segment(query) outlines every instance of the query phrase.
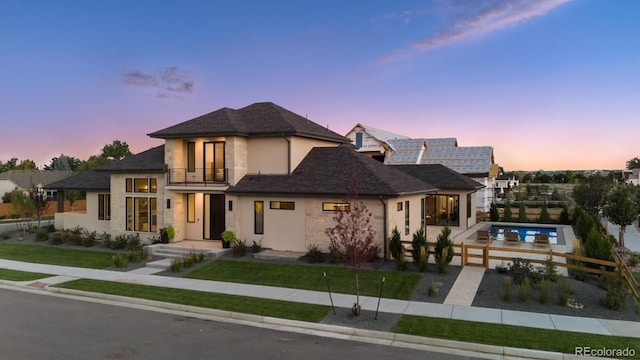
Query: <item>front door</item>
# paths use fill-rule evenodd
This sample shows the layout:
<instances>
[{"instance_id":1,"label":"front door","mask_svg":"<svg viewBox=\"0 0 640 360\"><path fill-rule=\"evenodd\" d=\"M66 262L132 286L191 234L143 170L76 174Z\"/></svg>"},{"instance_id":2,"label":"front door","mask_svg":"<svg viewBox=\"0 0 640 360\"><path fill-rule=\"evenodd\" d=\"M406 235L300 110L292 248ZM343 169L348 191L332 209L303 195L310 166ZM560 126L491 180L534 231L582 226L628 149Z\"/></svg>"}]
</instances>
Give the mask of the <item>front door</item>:
<instances>
[{"instance_id":1,"label":"front door","mask_svg":"<svg viewBox=\"0 0 640 360\"><path fill-rule=\"evenodd\" d=\"M204 230L203 239L214 239L218 240L221 239L221 234L225 229L225 196L217 194L204 194L204 212L203 216L204 222Z\"/></svg>"}]
</instances>

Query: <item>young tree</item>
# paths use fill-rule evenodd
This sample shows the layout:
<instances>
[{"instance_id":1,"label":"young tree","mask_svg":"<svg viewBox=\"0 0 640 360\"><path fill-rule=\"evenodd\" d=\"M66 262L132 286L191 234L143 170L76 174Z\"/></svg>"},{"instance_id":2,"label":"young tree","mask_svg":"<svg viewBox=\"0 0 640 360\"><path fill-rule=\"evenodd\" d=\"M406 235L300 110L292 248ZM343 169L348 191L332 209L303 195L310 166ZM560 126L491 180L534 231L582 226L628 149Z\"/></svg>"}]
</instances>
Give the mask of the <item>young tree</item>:
<instances>
[{"instance_id":1,"label":"young tree","mask_svg":"<svg viewBox=\"0 0 640 360\"><path fill-rule=\"evenodd\" d=\"M50 199L47 198L45 193L42 192L42 188L35 188L30 191L30 196L33 203L34 204L33 211L37 217L38 223L38 228L40 228L42 216L46 213L49 208L50 204Z\"/></svg>"},{"instance_id":2,"label":"young tree","mask_svg":"<svg viewBox=\"0 0 640 360\"><path fill-rule=\"evenodd\" d=\"M34 204L33 200L23 191L14 191L12 202L13 209L15 214L24 219L27 227L30 227L34 211Z\"/></svg>"},{"instance_id":3,"label":"young tree","mask_svg":"<svg viewBox=\"0 0 640 360\"><path fill-rule=\"evenodd\" d=\"M446 271L446 268L452 260L454 255L454 249L452 240L450 239L451 231L448 225L445 225L442 230L441 234L438 235L436 243L434 250L434 256L437 267L438 268L438 272L443 273Z\"/></svg>"},{"instance_id":4,"label":"young tree","mask_svg":"<svg viewBox=\"0 0 640 360\"><path fill-rule=\"evenodd\" d=\"M611 182L605 177L598 175L592 175L573 188L573 197L577 205L581 207L590 214L597 215L603 207L607 193L611 187Z\"/></svg>"},{"instance_id":5,"label":"young tree","mask_svg":"<svg viewBox=\"0 0 640 360\"><path fill-rule=\"evenodd\" d=\"M548 202L544 201L542 207L541 212L538 219L538 222L541 223L545 224L550 222L551 221L549 211L548 213L547 203Z\"/></svg>"},{"instance_id":6,"label":"young tree","mask_svg":"<svg viewBox=\"0 0 640 360\"><path fill-rule=\"evenodd\" d=\"M526 203L523 201L521 201L519 205L519 211L518 218L518 222L528 222L528 218L526 214Z\"/></svg>"},{"instance_id":7,"label":"young tree","mask_svg":"<svg viewBox=\"0 0 640 360\"><path fill-rule=\"evenodd\" d=\"M603 211L604 215L613 223L619 226L619 244L620 248L624 249L624 234L628 225L631 225L638 215L638 210L634 200L634 189L625 184L618 184L607 195Z\"/></svg>"},{"instance_id":8,"label":"young tree","mask_svg":"<svg viewBox=\"0 0 640 360\"><path fill-rule=\"evenodd\" d=\"M357 195L345 200L349 205L347 211L336 210L333 219L336 225L327 229L326 232L332 242L334 241L339 244L346 265L351 267L355 275L356 301L352 309L353 315L360 315L360 308L359 297L360 293L359 278L359 273L363 264L374 259L377 253L378 248L374 242L375 233L371 223L372 213L368 211L364 202L358 200Z\"/></svg>"},{"instance_id":9,"label":"young tree","mask_svg":"<svg viewBox=\"0 0 640 360\"><path fill-rule=\"evenodd\" d=\"M510 222L514 219L512 219L512 215L511 202L508 200L504 202L504 209L502 221L506 222Z\"/></svg>"},{"instance_id":10,"label":"young tree","mask_svg":"<svg viewBox=\"0 0 640 360\"><path fill-rule=\"evenodd\" d=\"M500 216L499 215L499 211L497 206L495 202L492 202L490 206L490 219L492 222L496 222L499 221Z\"/></svg>"},{"instance_id":11,"label":"young tree","mask_svg":"<svg viewBox=\"0 0 640 360\"><path fill-rule=\"evenodd\" d=\"M412 242L412 249L411 251L414 264L418 267L421 272L425 271L427 266L428 258L428 245L425 233L424 228L420 227L413 235Z\"/></svg>"}]
</instances>

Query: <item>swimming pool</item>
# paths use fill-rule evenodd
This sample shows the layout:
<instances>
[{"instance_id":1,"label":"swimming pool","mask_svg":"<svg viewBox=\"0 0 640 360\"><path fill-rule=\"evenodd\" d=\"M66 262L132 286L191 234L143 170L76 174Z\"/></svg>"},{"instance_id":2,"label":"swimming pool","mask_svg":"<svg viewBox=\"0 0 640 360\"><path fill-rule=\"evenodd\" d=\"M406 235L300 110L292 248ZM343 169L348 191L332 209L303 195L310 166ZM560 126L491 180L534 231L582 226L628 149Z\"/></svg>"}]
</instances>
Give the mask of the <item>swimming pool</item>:
<instances>
[{"instance_id":1,"label":"swimming pool","mask_svg":"<svg viewBox=\"0 0 640 360\"><path fill-rule=\"evenodd\" d=\"M522 242L533 242L536 233L542 233L547 234L549 238L549 242L552 244L558 244L558 239L557 228L553 227L523 226L500 225L492 225L490 229L491 235L493 239L501 241L504 239L504 235L500 231L504 232L511 231L517 231Z\"/></svg>"}]
</instances>

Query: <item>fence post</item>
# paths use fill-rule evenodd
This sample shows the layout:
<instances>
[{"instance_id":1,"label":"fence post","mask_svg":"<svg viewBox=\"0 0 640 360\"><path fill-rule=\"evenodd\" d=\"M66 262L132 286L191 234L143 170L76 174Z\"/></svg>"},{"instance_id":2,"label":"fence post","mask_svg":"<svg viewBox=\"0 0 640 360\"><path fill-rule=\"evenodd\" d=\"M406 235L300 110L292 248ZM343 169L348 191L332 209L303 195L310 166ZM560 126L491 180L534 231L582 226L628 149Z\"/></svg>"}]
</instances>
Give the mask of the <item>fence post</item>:
<instances>
[{"instance_id":1,"label":"fence post","mask_svg":"<svg viewBox=\"0 0 640 360\"><path fill-rule=\"evenodd\" d=\"M484 257L483 262L485 269L488 269L489 267L489 245L485 245L483 252Z\"/></svg>"},{"instance_id":2,"label":"fence post","mask_svg":"<svg viewBox=\"0 0 640 360\"><path fill-rule=\"evenodd\" d=\"M463 268L466 264L467 259L466 258L466 247L464 242L461 242L461 255L460 253L461 259L461 268Z\"/></svg>"}]
</instances>

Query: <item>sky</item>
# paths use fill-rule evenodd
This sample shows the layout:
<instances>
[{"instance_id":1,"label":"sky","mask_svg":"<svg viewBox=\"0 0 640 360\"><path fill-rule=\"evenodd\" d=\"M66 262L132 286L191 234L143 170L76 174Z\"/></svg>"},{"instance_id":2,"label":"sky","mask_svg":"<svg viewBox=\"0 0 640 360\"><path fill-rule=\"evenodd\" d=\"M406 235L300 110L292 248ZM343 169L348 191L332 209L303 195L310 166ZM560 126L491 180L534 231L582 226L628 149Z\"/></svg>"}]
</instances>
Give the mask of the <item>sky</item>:
<instances>
[{"instance_id":1,"label":"sky","mask_svg":"<svg viewBox=\"0 0 640 360\"><path fill-rule=\"evenodd\" d=\"M626 161L640 155L640 0L482 0L425 1L333 0L184 1L174 0L0 0L0 161L32 159L40 168L61 154L85 160L115 140L126 141L134 154L162 144L162 140L149 138L146 134L225 107L238 109L256 102L270 101L343 135L359 123L414 138L456 137L460 146L493 146L495 162L507 170L560 170L623 169Z\"/></svg>"}]
</instances>

